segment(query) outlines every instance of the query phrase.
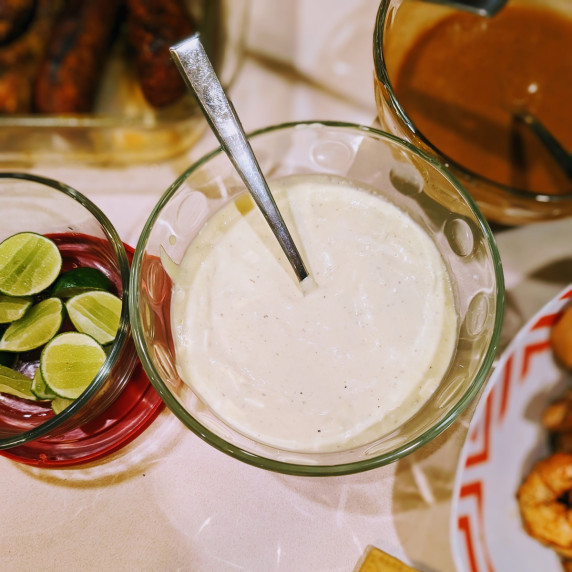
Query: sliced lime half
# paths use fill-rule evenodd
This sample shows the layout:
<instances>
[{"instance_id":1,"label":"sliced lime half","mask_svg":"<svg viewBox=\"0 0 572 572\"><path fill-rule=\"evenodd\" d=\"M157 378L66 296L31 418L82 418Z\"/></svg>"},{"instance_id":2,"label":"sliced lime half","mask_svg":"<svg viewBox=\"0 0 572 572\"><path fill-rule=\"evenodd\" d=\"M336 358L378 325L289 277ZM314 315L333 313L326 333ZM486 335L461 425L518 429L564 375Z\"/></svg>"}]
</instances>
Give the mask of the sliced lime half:
<instances>
[{"instance_id":1,"label":"sliced lime half","mask_svg":"<svg viewBox=\"0 0 572 572\"><path fill-rule=\"evenodd\" d=\"M0 341L0 351L22 352L31 350L39 347L46 343L56 335L63 321L63 303L57 298L48 298L32 306L21 319L11 323L4 333Z\"/></svg>"},{"instance_id":2,"label":"sliced lime half","mask_svg":"<svg viewBox=\"0 0 572 572\"><path fill-rule=\"evenodd\" d=\"M31 296L20 297L14 296L8 296L0 294L0 323L9 323L19 319L24 315L26 311L31 305L33 301Z\"/></svg>"},{"instance_id":3,"label":"sliced lime half","mask_svg":"<svg viewBox=\"0 0 572 572\"><path fill-rule=\"evenodd\" d=\"M0 393L3 393L31 400L37 399L31 389L32 384L32 380L26 376L5 366L0 365Z\"/></svg>"},{"instance_id":4,"label":"sliced lime half","mask_svg":"<svg viewBox=\"0 0 572 572\"><path fill-rule=\"evenodd\" d=\"M55 397L51 402L51 406L52 410L56 415L60 413L75 401L72 399L67 399L59 397Z\"/></svg>"},{"instance_id":5,"label":"sliced lime half","mask_svg":"<svg viewBox=\"0 0 572 572\"><path fill-rule=\"evenodd\" d=\"M66 302L66 308L69 316L76 329L80 332L90 335L94 338L101 344L107 344L113 341L117 332L119 325L122 305L122 301L116 296L108 292L96 291L93 291L75 296Z\"/></svg>"},{"instance_id":6,"label":"sliced lime half","mask_svg":"<svg viewBox=\"0 0 572 572\"><path fill-rule=\"evenodd\" d=\"M61 255L55 243L44 236L30 232L23 232L11 236L0 243L0 293L13 296L25 296L39 293L51 285L59 275L62 263Z\"/></svg>"},{"instance_id":7,"label":"sliced lime half","mask_svg":"<svg viewBox=\"0 0 572 572\"><path fill-rule=\"evenodd\" d=\"M45 382L42 376L40 367L38 367L35 372L34 377L32 381L31 390L34 395L40 400L49 400L53 399L57 397L48 387Z\"/></svg>"},{"instance_id":8,"label":"sliced lime half","mask_svg":"<svg viewBox=\"0 0 572 572\"><path fill-rule=\"evenodd\" d=\"M106 359L106 354L101 345L93 338L88 335L77 332L65 332L54 337L43 349L40 360L41 375L49 389L60 398L75 399L86 389L96 376Z\"/></svg>"}]
</instances>

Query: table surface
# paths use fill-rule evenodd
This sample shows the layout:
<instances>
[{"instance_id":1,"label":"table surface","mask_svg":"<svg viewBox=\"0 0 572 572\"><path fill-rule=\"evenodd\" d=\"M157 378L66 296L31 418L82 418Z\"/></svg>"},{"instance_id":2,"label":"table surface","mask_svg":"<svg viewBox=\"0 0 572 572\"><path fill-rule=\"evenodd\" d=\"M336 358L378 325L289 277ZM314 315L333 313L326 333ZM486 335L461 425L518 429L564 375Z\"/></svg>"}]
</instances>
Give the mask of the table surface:
<instances>
[{"instance_id":1,"label":"table surface","mask_svg":"<svg viewBox=\"0 0 572 572\"><path fill-rule=\"evenodd\" d=\"M449 541L449 524L454 473L473 407L439 438L397 463L361 474L331 478L301 478L271 473L241 463L209 447L166 410L144 433L122 450L103 461L73 469L42 470L0 458L2 522L0 526L0 568L4 570L168 570L353 571L369 545L377 546L423 571L454 571ZM265 44L269 32L262 26L249 35L250 52L230 94L247 130L291 120L330 119L372 124L375 119L369 41L363 37L375 14L375 1L352 2L354 13L347 15L348 3L332 2L346 23L344 40L352 45L350 52L339 45L337 59L313 74L315 64L281 44L282 61L277 61L276 44L293 37L285 34ZM507 287L507 311L502 343L506 345L519 327L572 279L571 251L572 219L496 231ZM150 211L167 187L193 161L216 145L213 136L207 132L189 153L162 163L103 169L78 165L33 165L32 172L62 180L87 195L107 214L125 242L134 245ZM308 37L308 18L299 17L289 24L298 32L296 50ZM265 17L262 3L252 24ZM365 88L346 90L349 80ZM362 62L351 68L345 59Z\"/></svg>"}]
</instances>

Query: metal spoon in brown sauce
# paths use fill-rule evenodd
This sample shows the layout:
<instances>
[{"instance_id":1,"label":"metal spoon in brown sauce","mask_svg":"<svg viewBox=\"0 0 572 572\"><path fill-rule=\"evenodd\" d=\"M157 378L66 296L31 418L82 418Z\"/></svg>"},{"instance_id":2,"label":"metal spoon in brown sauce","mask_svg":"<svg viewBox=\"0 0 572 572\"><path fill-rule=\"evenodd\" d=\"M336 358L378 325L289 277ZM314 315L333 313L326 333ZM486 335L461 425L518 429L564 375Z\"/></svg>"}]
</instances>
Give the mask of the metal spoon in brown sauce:
<instances>
[{"instance_id":1,"label":"metal spoon in brown sauce","mask_svg":"<svg viewBox=\"0 0 572 572\"><path fill-rule=\"evenodd\" d=\"M425 0L427 1L446 6L449 6L453 8L467 11L482 16L491 17L501 10L508 0Z\"/></svg>"}]
</instances>

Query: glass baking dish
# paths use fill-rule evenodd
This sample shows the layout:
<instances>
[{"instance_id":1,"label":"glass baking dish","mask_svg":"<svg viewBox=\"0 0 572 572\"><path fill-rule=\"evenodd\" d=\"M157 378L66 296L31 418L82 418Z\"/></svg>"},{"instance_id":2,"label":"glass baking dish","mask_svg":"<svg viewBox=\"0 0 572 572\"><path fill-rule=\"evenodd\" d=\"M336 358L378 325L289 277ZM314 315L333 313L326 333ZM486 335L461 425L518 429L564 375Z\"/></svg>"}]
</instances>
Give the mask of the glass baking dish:
<instances>
[{"instance_id":1,"label":"glass baking dish","mask_svg":"<svg viewBox=\"0 0 572 572\"><path fill-rule=\"evenodd\" d=\"M133 64L129 57L129 47L123 33L114 44L99 87L93 113L68 115L0 115L0 167L41 162L76 162L122 164L164 160L188 149L202 133L207 125L190 92L175 104L163 109L154 109L145 101L137 80ZM195 18L203 42L224 85L229 88L241 64L247 15L248 0L186 0Z\"/></svg>"}]
</instances>

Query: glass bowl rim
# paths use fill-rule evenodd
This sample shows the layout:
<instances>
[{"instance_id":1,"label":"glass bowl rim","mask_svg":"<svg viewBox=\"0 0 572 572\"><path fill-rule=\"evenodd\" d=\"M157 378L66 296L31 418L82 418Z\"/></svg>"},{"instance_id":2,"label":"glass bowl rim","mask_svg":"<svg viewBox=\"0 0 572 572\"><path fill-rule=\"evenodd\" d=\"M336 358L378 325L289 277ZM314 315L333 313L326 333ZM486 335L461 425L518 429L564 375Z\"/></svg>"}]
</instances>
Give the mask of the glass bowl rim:
<instances>
[{"instance_id":1,"label":"glass bowl rim","mask_svg":"<svg viewBox=\"0 0 572 572\"><path fill-rule=\"evenodd\" d=\"M304 476L337 476L362 472L394 462L427 443L447 429L473 399L487 378L495 358L502 326L504 307L504 280L500 256L490 227L471 196L451 173L431 155L417 148L410 143L393 135L371 127L353 123L334 121L309 120L282 123L262 128L247 134L248 140L271 133L293 129L323 127L346 130L350 129L377 139L386 139L407 149L425 160L441 173L459 192L477 219L479 228L486 240L491 252L496 289L495 321L490 341L480 367L468 388L448 413L438 422L413 439L391 451L362 460L330 465L307 465L270 459L229 443L205 427L192 416L170 392L147 354L142 333L142 323L139 312L139 284L141 263L146 243L156 221L164 206L189 176L210 160L223 152L222 147L218 147L193 163L171 184L156 204L144 226L136 246L131 269L131 294L129 302L133 337L138 355L144 369L152 384L168 407L185 426L210 445L222 452L253 466L285 474Z\"/></svg>"},{"instance_id":2,"label":"glass bowl rim","mask_svg":"<svg viewBox=\"0 0 572 572\"><path fill-rule=\"evenodd\" d=\"M119 268L122 290L122 305L119 328L110 350L103 365L94 379L82 394L63 410L38 426L14 436L0 439L0 449L8 449L40 438L54 431L83 408L100 389L119 358L122 350L130 335L129 303L128 305L130 268L124 245L113 225L104 213L91 201L84 195L70 186L57 180L24 172L0 172L0 180L5 179L28 181L51 188L62 193L83 206L98 221L111 244L118 259Z\"/></svg>"},{"instance_id":3,"label":"glass bowl rim","mask_svg":"<svg viewBox=\"0 0 572 572\"><path fill-rule=\"evenodd\" d=\"M377 13L374 26L373 43L373 56L376 79L383 84L388 94L390 103L399 120L405 124L413 134L419 138L437 157L441 157L444 162L460 172L464 173L473 180L497 188L510 195L522 200L545 204L551 203L555 205L572 201L572 193L558 194L550 194L524 190L497 182L471 170L461 165L434 146L413 123L406 113L397 99L385 65L385 58L383 49L384 33L384 27L391 0L381 0Z\"/></svg>"}]
</instances>

